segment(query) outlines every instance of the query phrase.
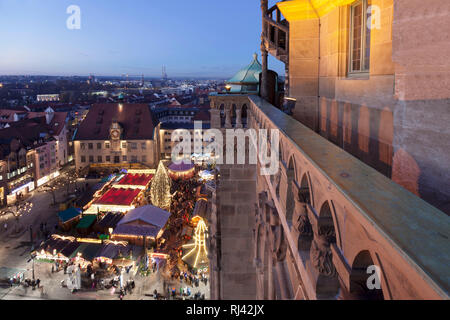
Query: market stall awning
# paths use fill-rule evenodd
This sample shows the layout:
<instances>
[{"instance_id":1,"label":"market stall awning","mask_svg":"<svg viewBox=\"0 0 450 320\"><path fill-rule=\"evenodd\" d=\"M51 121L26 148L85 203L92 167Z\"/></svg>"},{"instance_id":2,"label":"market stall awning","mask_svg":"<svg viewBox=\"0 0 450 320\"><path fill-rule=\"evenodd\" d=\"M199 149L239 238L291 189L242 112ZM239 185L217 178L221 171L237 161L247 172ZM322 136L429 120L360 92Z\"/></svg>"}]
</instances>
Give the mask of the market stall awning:
<instances>
[{"instance_id":1,"label":"market stall awning","mask_svg":"<svg viewBox=\"0 0 450 320\"><path fill-rule=\"evenodd\" d=\"M120 220L123 218L123 214L119 212L119 213L108 212L97 224L98 226L99 227L103 229L111 228L115 228Z\"/></svg>"},{"instance_id":2,"label":"market stall awning","mask_svg":"<svg viewBox=\"0 0 450 320\"><path fill-rule=\"evenodd\" d=\"M116 184L120 185L141 186L145 186L149 184L149 183L153 177L153 175L149 174L127 174Z\"/></svg>"},{"instance_id":3,"label":"market stall awning","mask_svg":"<svg viewBox=\"0 0 450 320\"><path fill-rule=\"evenodd\" d=\"M95 201L94 204L103 205L113 205L126 206L130 206L141 191L140 189L131 189L117 188L113 188L108 190L105 194Z\"/></svg>"},{"instance_id":4,"label":"market stall awning","mask_svg":"<svg viewBox=\"0 0 450 320\"><path fill-rule=\"evenodd\" d=\"M171 213L158 207L151 205L145 205L147 206L142 206L134 209L130 211L119 221L118 226L126 224L134 223L139 222L155 226L161 229L165 226L171 214Z\"/></svg>"},{"instance_id":5,"label":"market stall awning","mask_svg":"<svg viewBox=\"0 0 450 320\"><path fill-rule=\"evenodd\" d=\"M87 229L97 220L97 216L95 215L85 215L79 222L76 227L76 229Z\"/></svg>"},{"instance_id":6,"label":"market stall awning","mask_svg":"<svg viewBox=\"0 0 450 320\"><path fill-rule=\"evenodd\" d=\"M77 250L81 243L77 242L78 241L74 241L68 244L68 245L64 247L59 254L64 257L66 258L70 258L70 257L73 253L73 252Z\"/></svg>"},{"instance_id":7,"label":"market stall awning","mask_svg":"<svg viewBox=\"0 0 450 320\"><path fill-rule=\"evenodd\" d=\"M71 243L71 241L67 239L63 239L53 236L52 237L43 243L36 251L36 252L41 253L43 249L46 255L47 254L52 255L57 254L64 249L67 245Z\"/></svg>"},{"instance_id":8,"label":"market stall awning","mask_svg":"<svg viewBox=\"0 0 450 320\"><path fill-rule=\"evenodd\" d=\"M80 210L72 207L64 211L59 212L58 214L59 220L63 223L65 223L77 217L81 214Z\"/></svg>"},{"instance_id":9,"label":"market stall awning","mask_svg":"<svg viewBox=\"0 0 450 320\"><path fill-rule=\"evenodd\" d=\"M132 254L132 246L128 245L109 243L105 244L97 255L98 258L103 257L101 258L106 258L114 260L115 259L124 257L127 258Z\"/></svg>"},{"instance_id":10,"label":"market stall awning","mask_svg":"<svg viewBox=\"0 0 450 320\"><path fill-rule=\"evenodd\" d=\"M70 256L70 258L74 258L78 256L82 256L80 257L85 260L90 262L97 257L97 255L101 250L103 245L101 244L89 243L81 243L78 247Z\"/></svg>"},{"instance_id":11,"label":"market stall awning","mask_svg":"<svg viewBox=\"0 0 450 320\"><path fill-rule=\"evenodd\" d=\"M123 225L119 225L114 229L113 234L114 235L138 236L140 236L151 237L156 238L161 229L158 227L150 225L143 226L139 225L129 225L125 224Z\"/></svg>"},{"instance_id":12,"label":"market stall awning","mask_svg":"<svg viewBox=\"0 0 450 320\"><path fill-rule=\"evenodd\" d=\"M179 163L176 163L172 162L168 167L169 170L175 172L187 172L194 169L195 165L192 163L187 163L183 161Z\"/></svg>"}]
</instances>

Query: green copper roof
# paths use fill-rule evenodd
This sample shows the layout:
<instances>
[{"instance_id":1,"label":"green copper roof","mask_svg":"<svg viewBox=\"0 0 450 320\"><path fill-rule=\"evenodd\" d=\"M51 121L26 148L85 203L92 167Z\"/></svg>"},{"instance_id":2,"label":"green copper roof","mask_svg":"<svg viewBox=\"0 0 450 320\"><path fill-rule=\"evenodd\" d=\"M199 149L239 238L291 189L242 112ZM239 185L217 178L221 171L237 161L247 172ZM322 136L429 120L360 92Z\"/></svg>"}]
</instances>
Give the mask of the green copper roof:
<instances>
[{"instance_id":1,"label":"green copper roof","mask_svg":"<svg viewBox=\"0 0 450 320\"><path fill-rule=\"evenodd\" d=\"M230 79L226 82L228 83L233 84L255 84L259 83L259 75L262 71L262 66L258 60L256 52L253 56L253 60L249 65L242 69L238 72Z\"/></svg>"}]
</instances>

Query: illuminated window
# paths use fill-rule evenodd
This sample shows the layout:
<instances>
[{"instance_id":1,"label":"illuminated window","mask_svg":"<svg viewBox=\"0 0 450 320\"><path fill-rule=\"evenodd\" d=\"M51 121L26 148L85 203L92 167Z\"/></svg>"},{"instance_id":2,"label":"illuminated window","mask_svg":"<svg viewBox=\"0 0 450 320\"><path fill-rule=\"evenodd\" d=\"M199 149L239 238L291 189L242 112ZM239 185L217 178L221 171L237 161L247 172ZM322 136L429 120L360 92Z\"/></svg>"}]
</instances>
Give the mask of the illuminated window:
<instances>
[{"instance_id":1,"label":"illuminated window","mask_svg":"<svg viewBox=\"0 0 450 320\"><path fill-rule=\"evenodd\" d=\"M105 142L105 148L108 149L110 148L110 143L109 142Z\"/></svg>"},{"instance_id":2,"label":"illuminated window","mask_svg":"<svg viewBox=\"0 0 450 320\"><path fill-rule=\"evenodd\" d=\"M351 7L350 33L349 56L349 73L360 73L369 72L370 66L370 44L371 34L370 29L368 26L368 20L371 16L371 9L370 11L371 0L357 0Z\"/></svg>"},{"instance_id":3,"label":"illuminated window","mask_svg":"<svg viewBox=\"0 0 450 320\"><path fill-rule=\"evenodd\" d=\"M126 149L127 147L127 143L126 142L122 142L121 146L122 146L123 149Z\"/></svg>"}]
</instances>

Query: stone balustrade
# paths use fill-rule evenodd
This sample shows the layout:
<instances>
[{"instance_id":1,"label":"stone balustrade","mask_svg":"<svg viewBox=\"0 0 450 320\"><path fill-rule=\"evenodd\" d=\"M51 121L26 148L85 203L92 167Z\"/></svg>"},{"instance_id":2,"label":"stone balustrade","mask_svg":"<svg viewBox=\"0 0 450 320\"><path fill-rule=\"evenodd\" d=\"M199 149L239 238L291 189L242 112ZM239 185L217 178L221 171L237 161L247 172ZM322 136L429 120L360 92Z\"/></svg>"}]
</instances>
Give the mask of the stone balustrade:
<instances>
[{"instance_id":1,"label":"stone balustrade","mask_svg":"<svg viewBox=\"0 0 450 320\"><path fill-rule=\"evenodd\" d=\"M272 176L259 175L259 165L217 165L221 173L217 188L216 219L220 221L222 262L226 261L218 276L222 285L215 298L225 299L233 296L232 290L243 287L238 298L259 299L448 299L450 275L450 244L449 239L450 221L446 215L279 110L258 96L226 94L212 94L211 99L211 123L213 128L231 128L276 129L280 132L279 174ZM245 109L245 122L241 113Z\"/></svg>"}]
</instances>

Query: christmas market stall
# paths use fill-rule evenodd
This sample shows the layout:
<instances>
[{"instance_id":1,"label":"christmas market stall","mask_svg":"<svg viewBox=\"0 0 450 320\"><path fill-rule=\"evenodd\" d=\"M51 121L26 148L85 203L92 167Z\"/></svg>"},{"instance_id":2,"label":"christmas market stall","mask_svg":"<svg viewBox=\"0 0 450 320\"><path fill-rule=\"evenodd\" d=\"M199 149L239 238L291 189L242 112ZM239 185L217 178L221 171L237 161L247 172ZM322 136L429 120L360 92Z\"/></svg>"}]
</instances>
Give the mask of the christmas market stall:
<instances>
[{"instance_id":1,"label":"christmas market stall","mask_svg":"<svg viewBox=\"0 0 450 320\"><path fill-rule=\"evenodd\" d=\"M125 175L113 186L116 188L124 188L141 189L143 190L147 189L154 175L150 174L135 174L129 173Z\"/></svg>"},{"instance_id":2,"label":"christmas market stall","mask_svg":"<svg viewBox=\"0 0 450 320\"><path fill-rule=\"evenodd\" d=\"M81 269L85 269L88 265L91 265L94 260L95 259L102 248L103 245L101 243L97 243L83 242L78 247L71 255L70 257L71 261L75 264L80 265Z\"/></svg>"},{"instance_id":3,"label":"christmas market stall","mask_svg":"<svg viewBox=\"0 0 450 320\"><path fill-rule=\"evenodd\" d=\"M168 167L168 172L170 177L174 180L188 180L194 177L195 173L195 164L182 161L179 163L172 162Z\"/></svg>"},{"instance_id":4,"label":"christmas market stall","mask_svg":"<svg viewBox=\"0 0 450 320\"><path fill-rule=\"evenodd\" d=\"M74 241L76 241L74 237L67 236L62 236L54 234L47 240L40 245L40 247L32 254L35 254L37 260L46 261L50 262L51 261L68 261L68 259L59 253L64 249L64 248Z\"/></svg>"},{"instance_id":5,"label":"christmas market stall","mask_svg":"<svg viewBox=\"0 0 450 320\"><path fill-rule=\"evenodd\" d=\"M72 255L78 248L81 244L80 242L76 241L76 239L73 239L75 240L69 242L58 254L58 256L62 259L66 261L69 261Z\"/></svg>"},{"instance_id":6,"label":"christmas market stall","mask_svg":"<svg viewBox=\"0 0 450 320\"><path fill-rule=\"evenodd\" d=\"M113 230L117 225L119 221L123 218L124 214L120 212L109 212L105 214L100 216L98 221L94 226L94 231L105 235L109 235L111 234Z\"/></svg>"},{"instance_id":7,"label":"christmas market stall","mask_svg":"<svg viewBox=\"0 0 450 320\"><path fill-rule=\"evenodd\" d=\"M117 263L125 258L133 263L133 253L132 246L128 245L128 242L124 241L117 241L105 240L102 248L98 254L97 253L96 261L108 265L116 264Z\"/></svg>"},{"instance_id":8,"label":"christmas market stall","mask_svg":"<svg viewBox=\"0 0 450 320\"><path fill-rule=\"evenodd\" d=\"M150 241L154 241L160 238L163 233L163 230L170 216L170 213L152 205L147 205L132 210L125 215L114 230L112 234L112 240L125 241L137 245L144 245Z\"/></svg>"},{"instance_id":9,"label":"christmas market stall","mask_svg":"<svg viewBox=\"0 0 450 320\"><path fill-rule=\"evenodd\" d=\"M95 214L101 212L108 212L112 211L125 213L130 210L134 209L135 205L139 202L139 197L142 191L141 189L123 188L112 188L107 191L100 197L92 201L89 207L84 213Z\"/></svg>"},{"instance_id":10,"label":"christmas market stall","mask_svg":"<svg viewBox=\"0 0 450 320\"><path fill-rule=\"evenodd\" d=\"M80 220L81 216L81 210L71 207L66 210L58 212L58 216L59 226L65 231L69 230Z\"/></svg>"},{"instance_id":11,"label":"christmas market stall","mask_svg":"<svg viewBox=\"0 0 450 320\"><path fill-rule=\"evenodd\" d=\"M92 232L93 228L92 230L93 225L97 220L97 215L91 214L87 214L83 216L79 222L76 227L77 232L81 235L87 235Z\"/></svg>"}]
</instances>

